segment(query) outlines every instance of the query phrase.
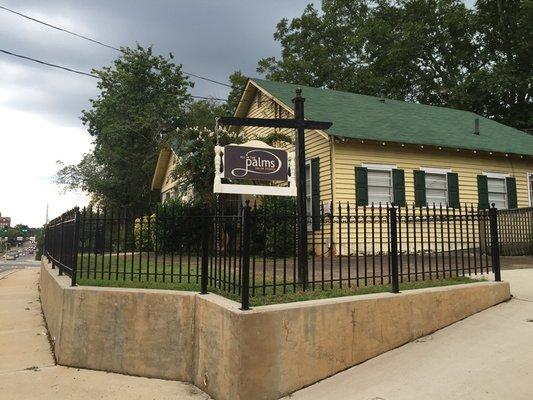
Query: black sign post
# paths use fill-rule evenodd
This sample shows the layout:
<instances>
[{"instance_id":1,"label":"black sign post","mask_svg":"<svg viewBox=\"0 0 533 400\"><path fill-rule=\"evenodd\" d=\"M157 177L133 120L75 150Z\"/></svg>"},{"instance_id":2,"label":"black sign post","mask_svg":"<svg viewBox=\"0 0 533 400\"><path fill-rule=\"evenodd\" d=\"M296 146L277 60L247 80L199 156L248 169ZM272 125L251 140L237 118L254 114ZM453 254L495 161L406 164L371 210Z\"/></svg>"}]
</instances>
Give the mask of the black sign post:
<instances>
[{"instance_id":1,"label":"black sign post","mask_svg":"<svg viewBox=\"0 0 533 400\"><path fill-rule=\"evenodd\" d=\"M304 120L304 103L305 99L301 95L301 89L297 89L295 98L293 99L294 107L294 119L269 119L255 118L223 117L218 120L220 124L228 126L250 126L263 127L286 128L296 129L296 154L297 198L297 204L299 217L298 230L298 280L306 290L308 279L307 250L307 218L306 201L305 138L305 129L312 129L325 130L331 127L332 122L312 121Z\"/></svg>"}]
</instances>

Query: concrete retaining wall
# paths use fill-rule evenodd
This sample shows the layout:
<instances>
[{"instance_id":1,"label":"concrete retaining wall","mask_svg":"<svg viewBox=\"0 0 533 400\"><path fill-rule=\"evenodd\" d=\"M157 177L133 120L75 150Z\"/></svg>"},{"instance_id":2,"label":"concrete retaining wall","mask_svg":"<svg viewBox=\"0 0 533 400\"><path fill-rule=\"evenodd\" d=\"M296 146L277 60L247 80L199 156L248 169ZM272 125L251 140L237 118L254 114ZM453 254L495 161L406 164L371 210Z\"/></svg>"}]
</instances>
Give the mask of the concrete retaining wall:
<instances>
[{"instance_id":1,"label":"concrete retaining wall","mask_svg":"<svg viewBox=\"0 0 533 400\"><path fill-rule=\"evenodd\" d=\"M239 304L213 294L203 296L196 293L173 291L83 287L70 288L68 279L60 277L47 265L43 265L41 275L41 293L43 308L51 334L55 339L55 351L59 363L65 365L192 382L215 398L221 400L276 399L301 388L510 298L509 283L488 282L408 291L397 295L385 293L257 307L247 312L239 311Z\"/></svg>"},{"instance_id":2,"label":"concrete retaining wall","mask_svg":"<svg viewBox=\"0 0 533 400\"><path fill-rule=\"evenodd\" d=\"M58 270L51 270L49 266L43 266L41 270L41 296L43 309L54 345L55 354L59 364L142 376L185 381L191 381L194 355L194 319L195 293L163 290L137 290L114 288L80 287L70 288L70 278L56 276Z\"/></svg>"}]
</instances>

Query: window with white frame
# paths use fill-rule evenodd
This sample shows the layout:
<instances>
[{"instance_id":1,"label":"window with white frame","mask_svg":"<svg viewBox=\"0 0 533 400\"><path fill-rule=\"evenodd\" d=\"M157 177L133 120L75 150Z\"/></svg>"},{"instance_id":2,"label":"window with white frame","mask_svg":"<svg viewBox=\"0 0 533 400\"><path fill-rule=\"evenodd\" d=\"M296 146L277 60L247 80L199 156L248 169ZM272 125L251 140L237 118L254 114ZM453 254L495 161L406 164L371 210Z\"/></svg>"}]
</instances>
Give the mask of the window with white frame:
<instances>
[{"instance_id":1,"label":"window with white frame","mask_svg":"<svg viewBox=\"0 0 533 400\"><path fill-rule=\"evenodd\" d=\"M447 174L445 173L432 172L426 171L425 174L425 178L426 200L428 205L441 205L439 204L446 205L448 201Z\"/></svg>"},{"instance_id":2,"label":"window with white frame","mask_svg":"<svg viewBox=\"0 0 533 400\"><path fill-rule=\"evenodd\" d=\"M307 160L306 165L306 213L308 217L312 216L312 179L311 162ZM311 230L312 225L311 224L311 218L308 218L308 230Z\"/></svg>"},{"instance_id":3,"label":"window with white frame","mask_svg":"<svg viewBox=\"0 0 533 400\"><path fill-rule=\"evenodd\" d=\"M506 181L505 177L497 177L487 176L488 195L489 205L495 204L496 209L504 209L508 208L507 201L507 190Z\"/></svg>"},{"instance_id":4,"label":"window with white frame","mask_svg":"<svg viewBox=\"0 0 533 400\"><path fill-rule=\"evenodd\" d=\"M392 174L392 169L374 169L370 166L367 167L368 191L368 204L380 204L392 203L393 199Z\"/></svg>"}]
</instances>

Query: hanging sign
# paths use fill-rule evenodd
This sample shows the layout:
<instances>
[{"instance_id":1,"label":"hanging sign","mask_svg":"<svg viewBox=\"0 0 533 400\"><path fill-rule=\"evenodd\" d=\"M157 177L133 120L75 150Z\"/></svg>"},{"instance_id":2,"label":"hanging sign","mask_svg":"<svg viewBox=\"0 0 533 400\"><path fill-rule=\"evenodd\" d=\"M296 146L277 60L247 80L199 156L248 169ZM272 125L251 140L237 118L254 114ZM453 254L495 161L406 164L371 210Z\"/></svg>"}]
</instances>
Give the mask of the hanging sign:
<instances>
[{"instance_id":1,"label":"hanging sign","mask_svg":"<svg viewBox=\"0 0 533 400\"><path fill-rule=\"evenodd\" d=\"M224 147L224 157L223 161L224 167L224 177L231 179L263 180L268 181L288 181L288 152L282 149L258 147L252 147L236 145L229 145Z\"/></svg>"},{"instance_id":2,"label":"hanging sign","mask_svg":"<svg viewBox=\"0 0 533 400\"><path fill-rule=\"evenodd\" d=\"M248 194L261 195L296 196L295 167L295 160L294 153L281 149L272 147L261 141L254 140L240 145L215 146L215 174L213 190L216 193ZM232 180L266 181L277 182L288 182L288 186L273 186L230 183L222 183L222 177Z\"/></svg>"}]
</instances>

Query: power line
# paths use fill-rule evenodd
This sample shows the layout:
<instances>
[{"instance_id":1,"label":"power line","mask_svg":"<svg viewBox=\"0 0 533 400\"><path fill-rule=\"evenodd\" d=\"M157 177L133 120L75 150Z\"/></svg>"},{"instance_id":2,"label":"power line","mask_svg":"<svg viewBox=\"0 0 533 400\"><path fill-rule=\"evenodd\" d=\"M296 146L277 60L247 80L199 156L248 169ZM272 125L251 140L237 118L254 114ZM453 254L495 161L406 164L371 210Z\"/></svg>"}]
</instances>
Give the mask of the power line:
<instances>
[{"instance_id":1,"label":"power line","mask_svg":"<svg viewBox=\"0 0 533 400\"><path fill-rule=\"evenodd\" d=\"M100 79L100 77L96 75L86 72L66 67L60 65L47 62L27 56L15 53L2 49L0 49L0 52L16 57L44 65L74 73L87 76L98 79ZM191 97L199 99L219 101L226 101L228 100L220 98L212 97L191 95Z\"/></svg>"},{"instance_id":2,"label":"power line","mask_svg":"<svg viewBox=\"0 0 533 400\"><path fill-rule=\"evenodd\" d=\"M32 21L46 26L50 28L58 30L62 32L67 33L72 35L92 42L117 51L121 51L120 49L114 46L106 44L102 42L80 34L74 32L57 26L51 24L22 13L16 11L8 8L4 6L0 5L0 9L7 11Z\"/></svg>"},{"instance_id":3,"label":"power line","mask_svg":"<svg viewBox=\"0 0 533 400\"><path fill-rule=\"evenodd\" d=\"M68 71L74 73L91 77L99 79L99 77L93 74L82 71L77 70L70 68L47 62L30 57L19 54L14 53L0 48L0 52L16 57L34 62L52 67Z\"/></svg>"},{"instance_id":4,"label":"power line","mask_svg":"<svg viewBox=\"0 0 533 400\"><path fill-rule=\"evenodd\" d=\"M1 9L32 21L57 30L77 37L91 42L105 47L122 53L124 52L119 48L110 44L108 44L81 34L71 31L32 17L1 5L0 4L0 9ZM202 80L232 88L232 85L199 75L183 71L184 74L195 77Z\"/></svg>"},{"instance_id":5,"label":"power line","mask_svg":"<svg viewBox=\"0 0 533 400\"><path fill-rule=\"evenodd\" d=\"M183 71L184 74L191 76L207 81L217 84L225 86L233 89L233 87L232 85L221 82L208 78L193 74L189 72Z\"/></svg>"},{"instance_id":6,"label":"power line","mask_svg":"<svg viewBox=\"0 0 533 400\"><path fill-rule=\"evenodd\" d=\"M199 99L209 100L220 101L227 102L227 99L212 97L203 96L199 96L191 95L191 97Z\"/></svg>"}]
</instances>

